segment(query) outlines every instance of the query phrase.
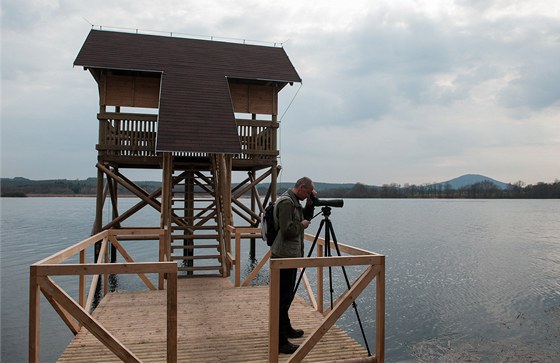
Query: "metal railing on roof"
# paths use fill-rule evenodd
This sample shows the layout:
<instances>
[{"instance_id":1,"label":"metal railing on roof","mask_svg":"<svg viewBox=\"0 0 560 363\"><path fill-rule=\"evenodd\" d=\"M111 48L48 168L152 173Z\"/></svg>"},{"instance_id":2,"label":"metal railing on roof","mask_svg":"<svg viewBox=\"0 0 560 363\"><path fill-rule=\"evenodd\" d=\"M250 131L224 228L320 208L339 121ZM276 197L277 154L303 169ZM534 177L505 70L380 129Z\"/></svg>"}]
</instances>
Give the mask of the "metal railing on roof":
<instances>
[{"instance_id":1,"label":"metal railing on roof","mask_svg":"<svg viewBox=\"0 0 560 363\"><path fill-rule=\"evenodd\" d=\"M276 42L247 39L208 35L192 34L179 32L143 29L136 28L119 27L99 25L93 24L88 21L93 29L109 31L114 31L134 33L138 34L151 35L175 37L191 39L214 41L233 43L240 44L265 46L282 48L287 41L281 42Z\"/></svg>"}]
</instances>

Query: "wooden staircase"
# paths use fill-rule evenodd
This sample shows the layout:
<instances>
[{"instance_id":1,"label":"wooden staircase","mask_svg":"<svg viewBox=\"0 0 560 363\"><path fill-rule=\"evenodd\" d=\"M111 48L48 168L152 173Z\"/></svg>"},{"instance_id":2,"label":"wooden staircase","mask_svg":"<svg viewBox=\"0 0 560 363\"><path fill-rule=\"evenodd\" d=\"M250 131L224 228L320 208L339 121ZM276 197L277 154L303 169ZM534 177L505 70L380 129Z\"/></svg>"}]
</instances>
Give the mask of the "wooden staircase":
<instances>
[{"instance_id":1,"label":"wooden staircase","mask_svg":"<svg viewBox=\"0 0 560 363\"><path fill-rule=\"evenodd\" d=\"M223 227L220 195L217 189L216 177L213 172L189 171L183 174L184 179L173 187L172 207L173 217L171 240L171 259L178 262L178 269L183 276L224 276L225 249L223 245Z\"/></svg>"}]
</instances>

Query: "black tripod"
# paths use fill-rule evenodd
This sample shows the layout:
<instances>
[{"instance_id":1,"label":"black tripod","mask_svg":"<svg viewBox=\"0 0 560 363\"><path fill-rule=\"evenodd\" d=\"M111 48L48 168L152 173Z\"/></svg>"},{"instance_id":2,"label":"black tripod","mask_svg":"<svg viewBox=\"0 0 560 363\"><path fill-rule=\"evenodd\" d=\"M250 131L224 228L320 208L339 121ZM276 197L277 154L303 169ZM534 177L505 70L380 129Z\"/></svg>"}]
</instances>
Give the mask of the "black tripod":
<instances>
[{"instance_id":1,"label":"black tripod","mask_svg":"<svg viewBox=\"0 0 560 363\"><path fill-rule=\"evenodd\" d=\"M329 218L331 211L331 207L327 206L323 206L321 210L324 218L322 219L307 257L311 257L323 227L326 225L325 234L324 257L331 257L331 235L338 256L341 256L340 251L332 224L331 220ZM371 352L368 343L361 321L356 302L354 300L352 303L356 316L365 344L369 356L371 356ZM331 310L333 307L333 292L334 292L332 280L332 267L329 265L329 284L330 292ZM301 272L293 292L294 297L296 293L306 268L304 267ZM350 288L350 283L346 271L345 266L341 266L348 290Z\"/></svg>"}]
</instances>

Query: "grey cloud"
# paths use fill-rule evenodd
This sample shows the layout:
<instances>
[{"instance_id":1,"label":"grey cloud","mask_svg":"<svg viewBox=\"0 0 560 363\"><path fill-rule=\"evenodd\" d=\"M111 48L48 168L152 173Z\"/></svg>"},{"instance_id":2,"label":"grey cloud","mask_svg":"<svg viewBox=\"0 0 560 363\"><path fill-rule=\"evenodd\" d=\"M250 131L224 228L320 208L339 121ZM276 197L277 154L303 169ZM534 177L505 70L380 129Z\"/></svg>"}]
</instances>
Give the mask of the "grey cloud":
<instances>
[{"instance_id":1,"label":"grey cloud","mask_svg":"<svg viewBox=\"0 0 560 363\"><path fill-rule=\"evenodd\" d=\"M404 20L410 28L404 29L382 24L378 14L372 14L350 32L330 33L308 40L298 45L296 58L307 58L304 63L315 64L324 71L315 73L313 81L321 84L320 89L329 89L339 96L340 103L332 105L318 93L314 95L317 104L326 103L325 107L330 111L333 121L352 117L349 122L366 118L378 119L389 112L391 108L401 106L391 104L391 99L403 97L416 104L427 100L433 80L433 76L452 68L452 60L445 46L448 40L439 27L426 19L410 17ZM304 84L307 85L304 73Z\"/></svg>"},{"instance_id":2,"label":"grey cloud","mask_svg":"<svg viewBox=\"0 0 560 363\"><path fill-rule=\"evenodd\" d=\"M10 29L17 31L21 31L36 26L37 20L40 16L40 10L36 7L30 7L26 1L10 0L4 0L2 3L2 17L1 21L3 30Z\"/></svg>"},{"instance_id":3,"label":"grey cloud","mask_svg":"<svg viewBox=\"0 0 560 363\"><path fill-rule=\"evenodd\" d=\"M554 105L558 105L560 101L560 69L548 63L541 68L536 64L531 67L525 67L520 72L519 78L512 80L504 91L500 95L501 102L506 106L513 109L520 108L527 108L530 110L540 110Z\"/></svg>"},{"instance_id":4,"label":"grey cloud","mask_svg":"<svg viewBox=\"0 0 560 363\"><path fill-rule=\"evenodd\" d=\"M560 23L551 19L539 18L541 19L532 19L532 26L524 26L526 33L521 35L513 42L511 51L507 55L511 57L510 61L514 64L517 75L500 94L499 101L505 106L513 109L524 108L531 110L540 110L558 104L560 100L560 40Z\"/></svg>"}]
</instances>

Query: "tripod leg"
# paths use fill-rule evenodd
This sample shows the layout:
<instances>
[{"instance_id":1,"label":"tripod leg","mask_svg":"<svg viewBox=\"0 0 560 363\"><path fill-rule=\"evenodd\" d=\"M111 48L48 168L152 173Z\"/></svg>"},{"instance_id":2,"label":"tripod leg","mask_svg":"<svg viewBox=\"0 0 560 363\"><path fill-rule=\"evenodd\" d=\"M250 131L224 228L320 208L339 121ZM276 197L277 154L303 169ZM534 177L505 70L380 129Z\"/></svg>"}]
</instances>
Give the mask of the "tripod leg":
<instances>
[{"instance_id":1,"label":"tripod leg","mask_svg":"<svg viewBox=\"0 0 560 363\"><path fill-rule=\"evenodd\" d=\"M361 332L368 352L368 356L371 356L371 352L369 346L365 333L360 317L355 300L352 303ZM330 221L327 225L326 234L332 234L333 242L335 246L338 256L341 256L340 250L337 241L334 230ZM345 266L341 266L348 290L351 286L346 271ZM331 310L332 308L332 301L331 303ZM332 298L332 292L331 294L331 300Z\"/></svg>"},{"instance_id":2,"label":"tripod leg","mask_svg":"<svg viewBox=\"0 0 560 363\"><path fill-rule=\"evenodd\" d=\"M328 257L332 257L330 243L331 238L330 237L332 229L331 221L328 218L326 222L327 225L325 229L325 256ZM329 266L329 277L330 299L330 304L332 310L334 303L333 299L333 295L334 291L332 281L332 268L333 267Z\"/></svg>"}]
</instances>

